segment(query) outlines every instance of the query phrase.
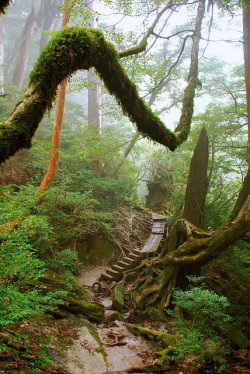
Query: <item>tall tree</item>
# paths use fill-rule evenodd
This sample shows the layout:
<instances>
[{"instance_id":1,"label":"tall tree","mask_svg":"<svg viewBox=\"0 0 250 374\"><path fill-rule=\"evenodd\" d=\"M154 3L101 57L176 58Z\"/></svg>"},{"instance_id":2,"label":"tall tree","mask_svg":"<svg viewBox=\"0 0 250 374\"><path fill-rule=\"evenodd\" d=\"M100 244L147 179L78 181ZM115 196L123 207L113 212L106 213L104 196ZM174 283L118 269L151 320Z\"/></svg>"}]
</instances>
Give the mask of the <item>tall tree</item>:
<instances>
[{"instance_id":1,"label":"tall tree","mask_svg":"<svg viewBox=\"0 0 250 374\"><path fill-rule=\"evenodd\" d=\"M100 89L99 78L96 73L94 68L90 68L88 72L88 123L89 127L93 130L94 134L101 135L102 131L101 111L100 107L101 103L101 94ZM85 0L86 10L89 15L86 21L88 29L89 28L95 29L94 8L95 4L95 0ZM100 172L102 168L102 160L98 158L96 159L93 152L93 159L91 163L92 169L97 172Z\"/></svg>"},{"instance_id":2,"label":"tall tree","mask_svg":"<svg viewBox=\"0 0 250 374\"><path fill-rule=\"evenodd\" d=\"M229 218L229 222L235 219L241 210L244 203L249 200L250 192L250 5L249 0L245 0L242 5L243 11L243 46L244 56L245 78L246 89L247 109L248 131L248 146L247 161L249 165L247 174L244 179L242 187L237 199L233 210Z\"/></svg>"},{"instance_id":3,"label":"tall tree","mask_svg":"<svg viewBox=\"0 0 250 374\"><path fill-rule=\"evenodd\" d=\"M60 13L58 9L57 8L58 5L62 3L62 0L41 0L40 10L39 14L40 13L39 17L41 18L41 24L42 32L40 42L40 53L43 48L44 48L48 41L49 37L46 33L46 31L48 31L52 28L53 24L57 18Z\"/></svg>"},{"instance_id":4,"label":"tall tree","mask_svg":"<svg viewBox=\"0 0 250 374\"><path fill-rule=\"evenodd\" d=\"M205 203L208 187L208 176L207 178L208 158L209 154L208 147L208 138L207 133L205 127L203 127L200 134L198 141L192 156L188 179L185 198L185 202L183 216L186 219L194 225L199 228L203 228L204 224L205 210Z\"/></svg>"},{"instance_id":5,"label":"tall tree","mask_svg":"<svg viewBox=\"0 0 250 374\"><path fill-rule=\"evenodd\" d=\"M248 151L247 160L250 165L250 4L248 0L244 0L243 3L243 48L244 54L245 76L246 92L247 104L247 108L248 128Z\"/></svg>"},{"instance_id":6,"label":"tall tree","mask_svg":"<svg viewBox=\"0 0 250 374\"><path fill-rule=\"evenodd\" d=\"M67 83L68 79L64 78L60 84L58 90L56 105L56 114L53 127L51 145L50 158L48 167L45 175L39 187L36 192L36 195L38 195L51 184L54 179L58 167L60 144L61 132L64 113L65 100L66 94ZM64 0L64 7L62 25L62 29L69 26L70 14L70 8L71 0Z\"/></svg>"},{"instance_id":7,"label":"tall tree","mask_svg":"<svg viewBox=\"0 0 250 374\"><path fill-rule=\"evenodd\" d=\"M39 18L35 12L33 7L26 21L22 34L17 53L16 63L12 79L12 84L18 87L19 89L22 88L24 80L27 67L30 50L31 43L34 31L38 28Z\"/></svg>"},{"instance_id":8,"label":"tall tree","mask_svg":"<svg viewBox=\"0 0 250 374\"><path fill-rule=\"evenodd\" d=\"M3 68L4 58L4 51L3 34L3 28L2 19L2 15L0 15L0 93L3 94L4 94L4 72Z\"/></svg>"}]
</instances>

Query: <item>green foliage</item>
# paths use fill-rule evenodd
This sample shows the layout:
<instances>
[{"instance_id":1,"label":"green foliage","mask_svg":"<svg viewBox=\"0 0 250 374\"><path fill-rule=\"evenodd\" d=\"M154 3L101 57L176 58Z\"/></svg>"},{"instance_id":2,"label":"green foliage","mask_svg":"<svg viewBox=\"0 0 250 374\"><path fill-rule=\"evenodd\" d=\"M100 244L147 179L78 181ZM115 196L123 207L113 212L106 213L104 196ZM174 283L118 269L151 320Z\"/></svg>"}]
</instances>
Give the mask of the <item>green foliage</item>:
<instances>
[{"instance_id":1,"label":"green foliage","mask_svg":"<svg viewBox=\"0 0 250 374\"><path fill-rule=\"evenodd\" d=\"M199 323L199 328L205 333L208 326L208 334L212 327L213 327L221 320L226 322L229 318L227 312L229 305L229 303L226 297L217 295L216 293L210 290L199 287L194 287L190 290L185 291L179 290L175 290L173 295L174 301L173 303L184 310L196 323Z\"/></svg>"},{"instance_id":2,"label":"green foliage","mask_svg":"<svg viewBox=\"0 0 250 374\"><path fill-rule=\"evenodd\" d=\"M68 249L60 252L56 249L57 239L55 231L51 224L49 216L41 213L41 207L36 206L35 189L29 186L21 188L9 187L2 188L0 198L1 202L0 217L0 221L2 225L0 253L0 297L1 301L0 310L0 329L22 319L39 314L47 310L52 310L65 302L61 299L66 295L66 291L49 291L41 287L37 288L35 285L39 278L45 274L50 264L44 260L49 255L54 257L54 261L51 261L53 268L60 272L69 271L76 272L76 255ZM13 230L9 230L7 226L3 226L3 224L18 219Z\"/></svg>"},{"instance_id":3,"label":"green foliage","mask_svg":"<svg viewBox=\"0 0 250 374\"><path fill-rule=\"evenodd\" d=\"M61 291L55 292L49 292L34 288L32 285L43 275L46 269L43 261L37 257L37 249L31 243L30 238L23 234L22 229L17 228L9 233L2 234L1 239L2 243L0 249L0 297L1 301L0 310L0 329L8 325L27 317L37 315L47 310L52 310L59 304L63 303L61 297L65 296L65 292Z\"/></svg>"},{"instance_id":4,"label":"green foliage","mask_svg":"<svg viewBox=\"0 0 250 374\"><path fill-rule=\"evenodd\" d=\"M52 270L58 273L61 277L65 277L65 271L67 275L69 272L76 275L78 271L78 258L77 254L70 249L71 248L67 248L60 251L55 252L54 254L54 258L49 258L46 262L47 266Z\"/></svg>"},{"instance_id":5,"label":"green foliage","mask_svg":"<svg viewBox=\"0 0 250 374\"><path fill-rule=\"evenodd\" d=\"M176 344L175 354L178 356L179 354L190 355L195 355L195 361L200 363L207 373L215 372L222 373L226 370L226 356L228 353L228 347L226 342L218 332L217 327L222 325L225 322L231 319L228 313L230 305L226 297L218 295L214 292L205 288L203 284L186 291L179 290L175 290L173 294L173 303L178 308L178 312L174 313L170 311L167 312L175 317L173 324L181 333L182 337ZM189 277L190 281L197 282L199 278Z\"/></svg>"},{"instance_id":6,"label":"green foliage","mask_svg":"<svg viewBox=\"0 0 250 374\"><path fill-rule=\"evenodd\" d=\"M232 246L211 264L206 267L204 271L207 276L206 283L218 293L226 296L230 302L230 309L229 307L230 314L234 319L234 325L247 335L249 337L249 314L248 316L249 304L249 243L243 241L239 241Z\"/></svg>"}]
</instances>

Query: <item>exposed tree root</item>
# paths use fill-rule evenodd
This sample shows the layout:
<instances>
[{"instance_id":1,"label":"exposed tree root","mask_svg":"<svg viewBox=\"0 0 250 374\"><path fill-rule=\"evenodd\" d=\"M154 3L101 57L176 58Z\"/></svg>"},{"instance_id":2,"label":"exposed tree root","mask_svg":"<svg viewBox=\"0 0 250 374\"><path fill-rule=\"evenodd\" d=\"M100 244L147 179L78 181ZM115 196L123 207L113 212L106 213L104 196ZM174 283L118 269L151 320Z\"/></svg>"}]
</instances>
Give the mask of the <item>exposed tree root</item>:
<instances>
[{"instance_id":1,"label":"exposed tree root","mask_svg":"<svg viewBox=\"0 0 250 374\"><path fill-rule=\"evenodd\" d=\"M122 282L130 296L131 304L134 308L142 311L142 314L147 315L158 310L160 315L163 316L165 308L169 307L172 294L178 278L182 274L182 270L188 265L198 264L203 265L213 259L230 245L242 237L250 228L250 210L249 206L242 216L237 218L230 226L223 229L220 229L211 234L197 232L196 228L187 221L183 219L176 222L171 231L165 243L163 250L158 258L147 259L138 266L125 272Z\"/></svg>"}]
</instances>

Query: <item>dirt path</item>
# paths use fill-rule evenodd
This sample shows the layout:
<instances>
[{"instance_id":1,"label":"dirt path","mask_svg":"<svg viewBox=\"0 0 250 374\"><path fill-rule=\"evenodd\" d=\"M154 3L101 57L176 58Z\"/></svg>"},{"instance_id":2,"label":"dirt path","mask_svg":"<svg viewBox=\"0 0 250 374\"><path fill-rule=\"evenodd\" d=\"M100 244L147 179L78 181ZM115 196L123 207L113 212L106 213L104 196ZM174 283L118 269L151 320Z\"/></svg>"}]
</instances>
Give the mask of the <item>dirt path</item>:
<instances>
[{"instance_id":1,"label":"dirt path","mask_svg":"<svg viewBox=\"0 0 250 374\"><path fill-rule=\"evenodd\" d=\"M91 324L85 320L83 323L85 325L78 328L77 337L67 351L63 360L65 363L65 369L72 374L97 374L126 373L126 371L135 367L142 368L151 363L153 349L149 342L140 337L134 336L127 328L122 321L117 320L107 323L95 324ZM78 280L81 285L91 286L97 280L100 274L107 269L103 266L89 266L84 269ZM112 305L111 300L107 298L102 301L107 309L111 309Z\"/></svg>"}]
</instances>

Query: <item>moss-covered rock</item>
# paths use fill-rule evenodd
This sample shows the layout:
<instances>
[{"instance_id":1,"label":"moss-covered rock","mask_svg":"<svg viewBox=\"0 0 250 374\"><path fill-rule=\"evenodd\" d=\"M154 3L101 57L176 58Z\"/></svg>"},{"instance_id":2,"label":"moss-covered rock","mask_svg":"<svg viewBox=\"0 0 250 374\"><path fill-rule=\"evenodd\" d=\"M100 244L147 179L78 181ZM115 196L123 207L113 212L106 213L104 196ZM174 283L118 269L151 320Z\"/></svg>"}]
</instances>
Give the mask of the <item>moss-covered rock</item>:
<instances>
[{"instance_id":1,"label":"moss-covered rock","mask_svg":"<svg viewBox=\"0 0 250 374\"><path fill-rule=\"evenodd\" d=\"M63 302L59 307L61 309L73 314L80 314L85 316L94 321L105 321L104 309L103 305L92 301L92 297L84 288L80 286L75 283L70 283L59 278L57 274L52 272L49 272L43 277L38 280L36 284L32 285L37 288L41 287L43 290L47 290L55 292L58 291L66 291L65 294L60 297ZM63 318L63 314L52 311L56 317L56 313L59 318Z\"/></svg>"},{"instance_id":2,"label":"moss-covered rock","mask_svg":"<svg viewBox=\"0 0 250 374\"><path fill-rule=\"evenodd\" d=\"M140 335L151 341L164 348L167 348L174 347L177 341L180 340L181 336L180 334L175 334L175 335L162 332L145 327L140 326L138 325L126 323L126 325L130 331L137 335Z\"/></svg>"},{"instance_id":3,"label":"moss-covered rock","mask_svg":"<svg viewBox=\"0 0 250 374\"><path fill-rule=\"evenodd\" d=\"M124 309L125 302L124 297L124 291L122 286L118 284L114 287L114 289L112 295L112 301L114 309L120 311L121 313Z\"/></svg>"}]
</instances>

